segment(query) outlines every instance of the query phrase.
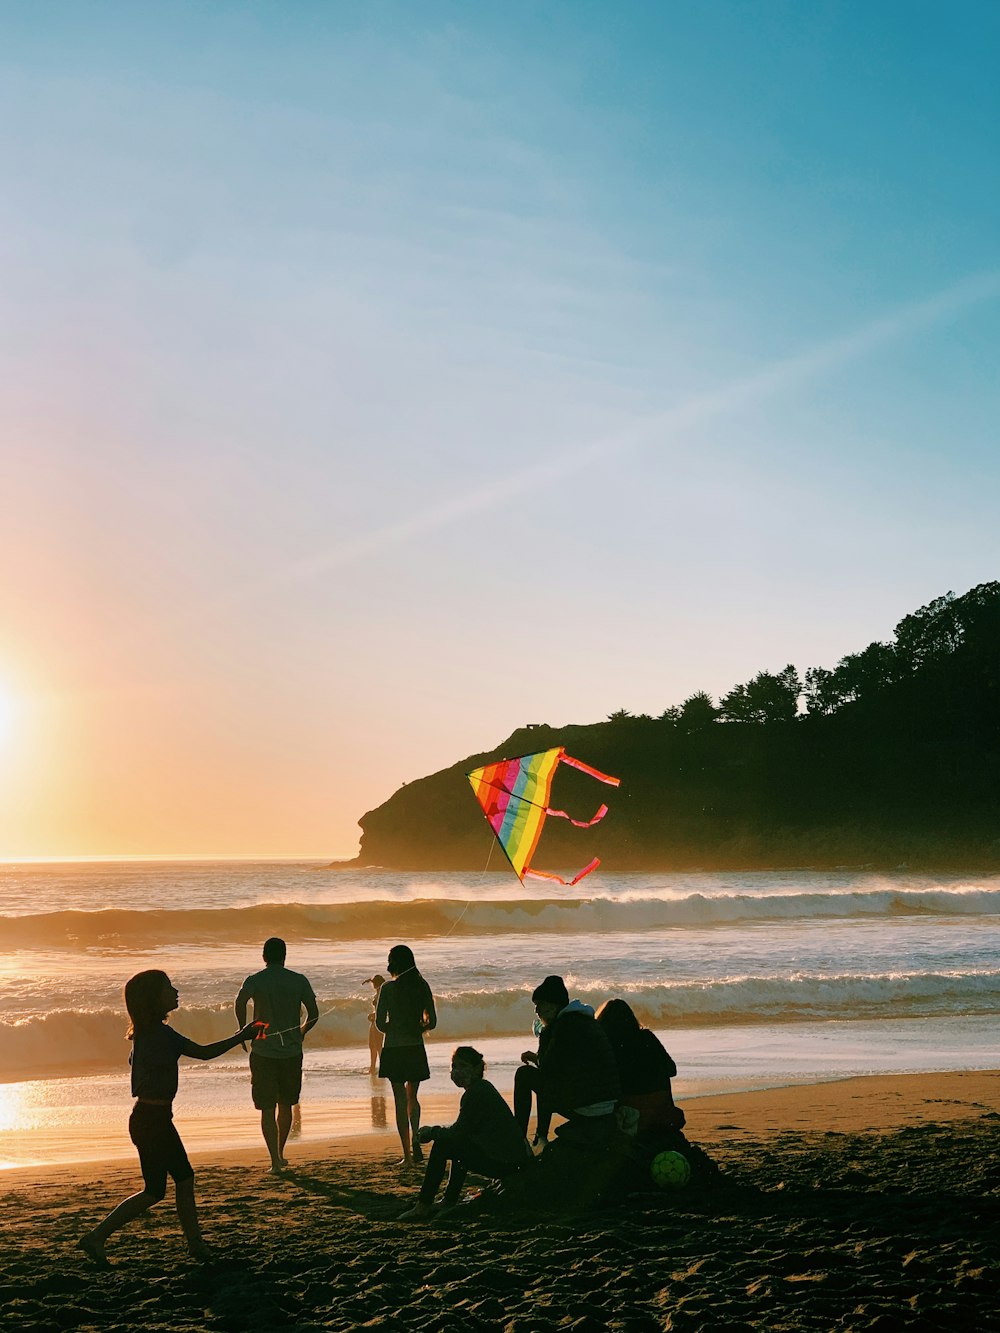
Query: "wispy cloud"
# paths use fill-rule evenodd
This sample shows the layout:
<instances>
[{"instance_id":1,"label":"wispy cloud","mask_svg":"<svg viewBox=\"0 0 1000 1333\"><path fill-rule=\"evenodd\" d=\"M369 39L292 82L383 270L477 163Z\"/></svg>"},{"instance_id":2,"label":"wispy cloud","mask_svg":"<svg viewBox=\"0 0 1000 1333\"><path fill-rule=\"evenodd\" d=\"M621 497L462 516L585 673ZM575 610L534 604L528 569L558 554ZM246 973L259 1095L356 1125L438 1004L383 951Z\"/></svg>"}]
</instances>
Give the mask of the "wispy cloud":
<instances>
[{"instance_id":1,"label":"wispy cloud","mask_svg":"<svg viewBox=\"0 0 1000 1333\"><path fill-rule=\"evenodd\" d=\"M681 440L688 433L707 422L773 398L891 344L961 314L964 310L1000 298L1000 271L989 271L971 276L927 298L906 305L855 330L778 361L588 443L562 451L520 471L427 508L414 515L288 565L267 580L267 586L280 586L316 577L408 543L451 524L464 521L543 488L617 454Z\"/></svg>"}]
</instances>

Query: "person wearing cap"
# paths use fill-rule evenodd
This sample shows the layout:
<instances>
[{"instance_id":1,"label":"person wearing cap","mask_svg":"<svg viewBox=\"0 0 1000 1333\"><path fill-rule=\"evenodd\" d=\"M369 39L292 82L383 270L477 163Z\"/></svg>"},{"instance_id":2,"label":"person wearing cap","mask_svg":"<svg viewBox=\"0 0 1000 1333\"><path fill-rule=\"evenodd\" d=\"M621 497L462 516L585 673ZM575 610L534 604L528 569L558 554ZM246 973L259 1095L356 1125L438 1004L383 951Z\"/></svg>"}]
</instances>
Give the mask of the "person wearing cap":
<instances>
[{"instance_id":1,"label":"person wearing cap","mask_svg":"<svg viewBox=\"0 0 1000 1333\"><path fill-rule=\"evenodd\" d=\"M607 1036L595 1020L593 1008L579 1001L570 1001L563 977L552 975L545 978L532 994L532 1001L547 1034L538 1056L534 1088L540 1105L549 1106L569 1122L557 1130L557 1135L566 1129L577 1142L596 1145L614 1128L616 1107L620 1094L620 1081L613 1050Z\"/></svg>"},{"instance_id":2,"label":"person wearing cap","mask_svg":"<svg viewBox=\"0 0 1000 1333\"><path fill-rule=\"evenodd\" d=\"M272 936L263 945L264 969L246 978L235 1000L235 1012L241 1024L245 1021L248 1003L252 1003L254 1019L265 1023L264 1039L254 1041L250 1056L251 1088L254 1106L260 1111L262 1134L271 1159L271 1174L279 1175L287 1165L283 1151L292 1126L294 1107L298 1104L301 1092L304 1036L318 1022L319 1012L312 986L306 977L285 967L286 945L282 939Z\"/></svg>"},{"instance_id":3,"label":"person wearing cap","mask_svg":"<svg viewBox=\"0 0 1000 1333\"><path fill-rule=\"evenodd\" d=\"M368 1015L369 1031L368 1037L370 1054L370 1061L369 1074L371 1078L377 1077L377 1066L384 1042L384 1034L375 1025L376 1009L380 990L386 979L382 974L375 974L365 980L363 984L373 986L373 992L370 1011Z\"/></svg>"}]
</instances>

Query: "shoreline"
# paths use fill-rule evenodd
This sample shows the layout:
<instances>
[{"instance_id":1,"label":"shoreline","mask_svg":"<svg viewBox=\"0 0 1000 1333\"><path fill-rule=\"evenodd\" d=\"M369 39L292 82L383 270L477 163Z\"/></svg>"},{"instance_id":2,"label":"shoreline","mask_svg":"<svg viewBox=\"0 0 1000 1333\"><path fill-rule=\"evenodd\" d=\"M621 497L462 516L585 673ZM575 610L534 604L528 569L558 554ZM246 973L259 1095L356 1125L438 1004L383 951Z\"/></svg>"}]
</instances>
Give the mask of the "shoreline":
<instances>
[{"instance_id":1,"label":"shoreline","mask_svg":"<svg viewBox=\"0 0 1000 1333\"><path fill-rule=\"evenodd\" d=\"M963 1070L940 1074L876 1074L736 1092L707 1093L681 1101L687 1120L685 1134L691 1142L711 1149L739 1137L763 1137L787 1133L820 1134L892 1133L929 1124L950 1124L995 1114L1000 1120L1000 1068L993 1070ZM287 1151L294 1167L323 1162L389 1161L399 1150L391 1120L386 1130L290 1140ZM130 1144L127 1152L110 1156L35 1165L14 1165L0 1169L0 1189L17 1189L29 1182L73 1181L81 1184L109 1174L135 1176L138 1168ZM190 1149L189 1155L194 1166L263 1168L263 1145L256 1141L251 1145L222 1149ZM421 1099L424 1124L451 1122L457 1113L458 1093L427 1095Z\"/></svg>"}]
</instances>

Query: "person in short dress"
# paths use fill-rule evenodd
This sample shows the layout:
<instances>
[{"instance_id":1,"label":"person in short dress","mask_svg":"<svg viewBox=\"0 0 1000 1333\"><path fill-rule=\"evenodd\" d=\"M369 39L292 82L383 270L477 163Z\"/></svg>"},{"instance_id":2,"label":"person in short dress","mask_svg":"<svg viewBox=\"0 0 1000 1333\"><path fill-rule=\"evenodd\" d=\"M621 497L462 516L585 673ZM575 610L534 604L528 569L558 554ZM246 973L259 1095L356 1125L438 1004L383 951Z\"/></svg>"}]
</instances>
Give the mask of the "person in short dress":
<instances>
[{"instance_id":1,"label":"person in short dress","mask_svg":"<svg viewBox=\"0 0 1000 1333\"><path fill-rule=\"evenodd\" d=\"M386 1036L379 1064L379 1075L391 1083L394 1098L396 1122L403 1153L400 1165L407 1166L423 1160L423 1152L417 1136L420 1124L419 1084L430 1076L423 1038L425 1034L436 1026L437 1019L433 994L430 987L417 968L412 950L407 945L396 945L389 951L387 964L390 979L380 988L376 1008L375 1027Z\"/></svg>"}]
</instances>

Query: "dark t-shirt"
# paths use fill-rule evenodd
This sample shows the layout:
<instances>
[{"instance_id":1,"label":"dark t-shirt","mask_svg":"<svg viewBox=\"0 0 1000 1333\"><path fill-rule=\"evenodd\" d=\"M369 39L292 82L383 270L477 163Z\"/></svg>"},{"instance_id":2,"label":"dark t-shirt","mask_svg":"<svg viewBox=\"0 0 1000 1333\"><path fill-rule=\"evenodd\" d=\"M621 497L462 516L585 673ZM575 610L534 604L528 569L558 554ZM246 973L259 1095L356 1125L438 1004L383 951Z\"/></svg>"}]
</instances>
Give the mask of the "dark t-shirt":
<instances>
[{"instance_id":1,"label":"dark t-shirt","mask_svg":"<svg viewBox=\"0 0 1000 1333\"><path fill-rule=\"evenodd\" d=\"M568 1006L548 1026L549 1036L539 1058L539 1091L560 1114L568 1115L580 1107L589 1107L598 1103L617 1101L621 1093L620 1080L614 1052L602 1025L597 1022L590 1011Z\"/></svg>"},{"instance_id":2,"label":"dark t-shirt","mask_svg":"<svg viewBox=\"0 0 1000 1333\"><path fill-rule=\"evenodd\" d=\"M178 1089L178 1058L187 1051L188 1039L164 1023L142 1030L134 1035L131 1057L131 1090L133 1096L160 1101L172 1101Z\"/></svg>"},{"instance_id":3,"label":"dark t-shirt","mask_svg":"<svg viewBox=\"0 0 1000 1333\"><path fill-rule=\"evenodd\" d=\"M670 1090L671 1080L676 1074L676 1065L654 1032L643 1027L636 1035L634 1040L624 1045L613 1047L622 1087L622 1096L629 1096Z\"/></svg>"},{"instance_id":4,"label":"dark t-shirt","mask_svg":"<svg viewBox=\"0 0 1000 1333\"><path fill-rule=\"evenodd\" d=\"M246 978L236 999L238 1015L252 1001L254 1019L269 1023L269 1030L265 1040L254 1042L252 1052L253 1057L279 1059L301 1057L303 1049L301 1029L301 1013L304 1008L308 1019L318 1019L318 1008L313 989L306 977L281 965L272 964Z\"/></svg>"},{"instance_id":5,"label":"dark t-shirt","mask_svg":"<svg viewBox=\"0 0 1000 1333\"><path fill-rule=\"evenodd\" d=\"M517 1164L524 1160L527 1153L526 1140L503 1096L489 1081L479 1078L464 1091L460 1104L459 1115L452 1128L465 1134L486 1154L499 1162Z\"/></svg>"}]
</instances>

